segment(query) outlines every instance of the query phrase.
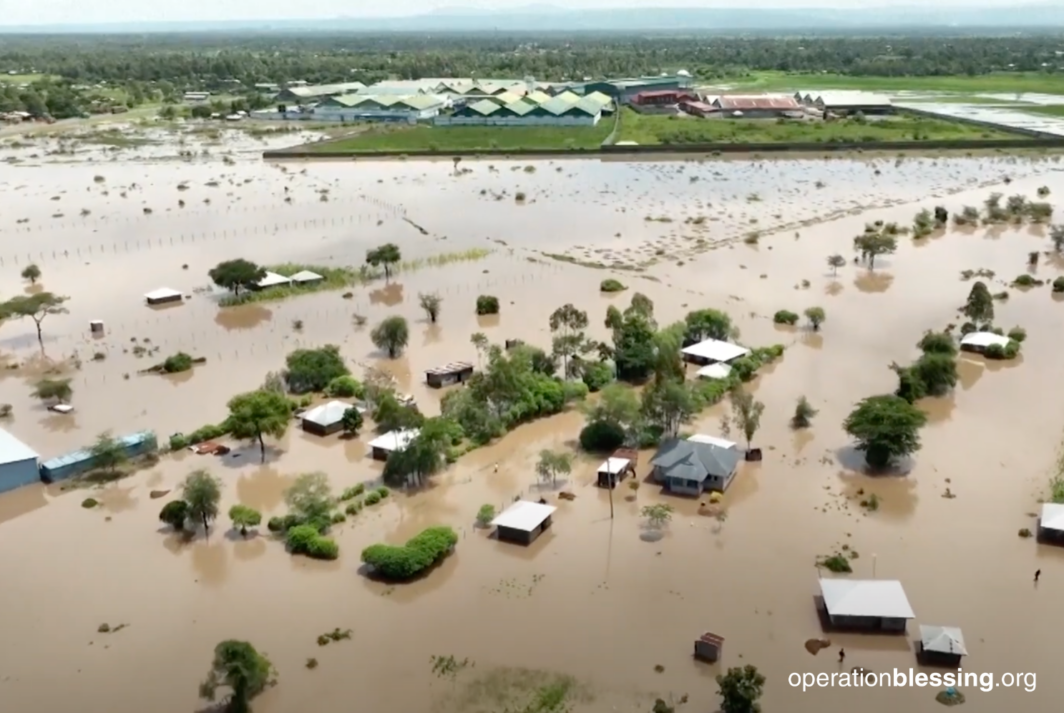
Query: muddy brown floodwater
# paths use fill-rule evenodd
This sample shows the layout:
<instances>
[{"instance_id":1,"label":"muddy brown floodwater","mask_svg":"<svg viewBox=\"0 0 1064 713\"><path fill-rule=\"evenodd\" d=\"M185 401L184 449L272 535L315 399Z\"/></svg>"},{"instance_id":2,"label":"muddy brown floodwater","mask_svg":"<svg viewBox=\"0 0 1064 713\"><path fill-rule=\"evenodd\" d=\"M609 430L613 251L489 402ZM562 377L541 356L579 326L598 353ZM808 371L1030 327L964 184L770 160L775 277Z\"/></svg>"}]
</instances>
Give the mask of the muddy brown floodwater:
<instances>
[{"instance_id":1,"label":"muddy brown floodwater","mask_svg":"<svg viewBox=\"0 0 1064 713\"><path fill-rule=\"evenodd\" d=\"M337 528L341 559L325 564L290 556L266 537L233 538L222 521L209 538L184 544L160 529L151 489L175 488L192 468L207 466L225 482L222 512L239 501L271 515L283 512L282 493L297 473L324 469L337 490L380 475L361 440L320 439L292 429L261 466L254 451L218 461L181 452L147 471L93 492L32 486L0 496L0 699L5 713L64 711L189 713L217 641L244 638L268 653L280 672L280 684L255 701L255 713L453 710L464 681L502 666L557 671L577 676L592 696L577 710L646 712L654 695L690 698L683 711L715 711L715 674L730 665L756 664L768 678L765 711L937 711L934 688L794 690L788 673L838 671L834 648L813 658L803 644L821 634L814 608L816 558L845 544L858 552L854 576L901 579L921 623L963 627L970 671L1038 673L1038 691L964 689L969 712L1058 710L1064 684L1052 677L1064 584L1064 553L1015 536L1036 511L1064 424L1053 390L1064 371L1058 352L1064 308L1044 286L996 303L998 325L1028 329L1021 359L1008 364L964 356L955 393L921 403L932 417L907 476L866 477L839 424L859 398L893 389L892 361L911 362L921 332L953 322L969 288L960 271L991 268L995 293L1025 269L1028 251L1052 249L1042 228L948 230L924 240L901 239L898 254L878 259L874 274L850 263L832 277L825 256L852 253L851 239L870 220L909 222L919 207L978 205L993 191L1030 196L1045 185L1059 213L1064 182L1058 160L995 157L681 161L462 161L457 175L450 161L262 163L255 142L219 156L167 157L161 147L51 155L58 138L13 148L0 180L0 268L7 298L25 289L17 275L30 260L42 267L44 288L70 296L69 313L45 319L43 358L30 321L0 326L0 351L17 369L0 370L0 401L14 405L8 429L48 458L88 443L102 430L153 429L162 437L223 419L229 396L255 387L296 347L335 342L355 365L383 365L432 414L441 398L420 383L424 368L474 356L471 333L549 344L548 315L567 301L589 311L594 338L605 338L604 309L639 290L653 299L662 324L703 306L728 310L749 344L785 343L788 353L751 385L767 407L757 439L766 460L744 468L725 497L726 523L697 515L697 503L665 497L650 488L617 490L612 521L607 494L593 486L595 459L580 456L552 532L528 549L498 543L471 526L479 506L536 493L534 465L540 449L571 447L584 419L575 411L521 427L495 444L459 459L425 493L391 498ZM222 312L206 292L208 269L222 259L244 256L266 263L360 264L366 249L386 240L413 258L480 247L494 250L486 260L424 269L356 290L351 301L331 292ZM359 576L358 552L374 540L400 541L434 523L452 525L462 534L457 552L425 581L387 587ZM914 667L913 644L905 638L835 635L850 665L877 672ZM51 415L29 397L33 382L47 367L75 356L73 415ZM413 324L409 354L393 362L376 352L354 315L403 315ZM178 379L135 375L153 358L133 356L133 340L209 360ZM771 324L773 311L822 305L829 316L819 334ZM678 508L663 540L642 540L639 507L661 500ZM433 677L428 659L435 654L469 658L478 664L452 684ZM691 641L705 630L726 638L720 665L693 663ZM140 295L163 285L193 295L185 305L154 311ZM787 422L802 393L820 410L812 428L795 435ZM445 299L439 325L427 325L416 296L433 290ZM502 316L485 322L472 314L475 296L497 294ZM353 629L353 639L319 649L314 639L336 627ZM721 406L703 412L691 429L717 434ZM627 294L603 296L597 283L611 275L630 285ZM1039 279L1063 275L1060 260L1042 260ZM859 507L860 491L882 499L876 513ZM105 321L106 337L89 337L91 319ZM468 710L492 710L467 690ZM109 635L96 632L102 622L129 626ZM103 504L94 511L78 506L90 493Z\"/></svg>"}]
</instances>

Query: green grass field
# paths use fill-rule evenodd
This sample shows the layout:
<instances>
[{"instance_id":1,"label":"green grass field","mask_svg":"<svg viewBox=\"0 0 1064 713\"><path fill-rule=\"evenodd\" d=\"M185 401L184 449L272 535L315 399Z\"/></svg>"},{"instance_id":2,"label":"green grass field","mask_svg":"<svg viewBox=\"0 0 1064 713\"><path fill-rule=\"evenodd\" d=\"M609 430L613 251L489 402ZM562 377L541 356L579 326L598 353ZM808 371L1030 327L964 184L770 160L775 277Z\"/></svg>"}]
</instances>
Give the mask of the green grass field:
<instances>
[{"instance_id":1,"label":"green grass field","mask_svg":"<svg viewBox=\"0 0 1064 713\"><path fill-rule=\"evenodd\" d=\"M427 125L373 128L357 135L332 141L312 144L305 147L307 151L358 153L439 151L442 155L452 151L500 151L593 149L599 147L613 129L613 119L604 119L595 127L544 127L488 126L438 127Z\"/></svg>"},{"instance_id":2,"label":"green grass field","mask_svg":"<svg viewBox=\"0 0 1064 713\"><path fill-rule=\"evenodd\" d=\"M0 74L0 82L6 83L27 84L44 79L48 79L48 75L40 74L22 74L12 75L4 73L6 74Z\"/></svg>"},{"instance_id":3,"label":"green grass field","mask_svg":"<svg viewBox=\"0 0 1064 713\"><path fill-rule=\"evenodd\" d=\"M969 140L1022 138L1017 135L949 121L904 115L870 118L866 120L842 119L828 122L818 121L763 119L704 119L663 115L644 115L625 108L617 141L631 141L646 145L671 145L701 143L741 143L814 142L819 143L900 141L965 139Z\"/></svg>"},{"instance_id":4,"label":"green grass field","mask_svg":"<svg viewBox=\"0 0 1064 713\"><path fill-rule=\"evenodd\" d=\"M935 91L959 93L1002 93L1013 94L1029 92L1064 95L1064 75L1040 73L996 73L972 76L880 77L856 77L834 74L797 74L777 72L755 72L731 82L720 82L731 86L769 91L780 90L817 90L850 89L874 91Z\"/></svg>"}]
</instances>

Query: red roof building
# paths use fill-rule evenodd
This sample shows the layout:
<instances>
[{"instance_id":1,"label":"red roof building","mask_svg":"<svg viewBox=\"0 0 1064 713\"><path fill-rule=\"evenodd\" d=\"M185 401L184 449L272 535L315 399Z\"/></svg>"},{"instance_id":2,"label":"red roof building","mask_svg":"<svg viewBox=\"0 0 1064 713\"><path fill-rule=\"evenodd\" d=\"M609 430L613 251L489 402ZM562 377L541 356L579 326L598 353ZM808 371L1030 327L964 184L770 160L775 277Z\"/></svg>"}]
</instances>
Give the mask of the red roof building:
<instances>
[{"instance_id":1,"label":"red roof building","mask_svg":"<svg viewBox=\"0 0 1064 713\"><path fill-rule=\"evenodd\" d=\"M630 101L635 105L646 106L675 105L687 100L698 101L698 97L688 92L681 90L656 90L654 91L646 91L635 94Z\"/></svg>"},{"instance_id":2,"label":"red roof building","mask_svg":"<svg viewBox=\"0 0 1064 713\"><path fill-rule=\"evenodd\" d=\"M704 117L712 115L720 111L717 107L700 101L682 101L679 105L680 110L688 114L695 116Z\"/></svg>"}]
</instances>

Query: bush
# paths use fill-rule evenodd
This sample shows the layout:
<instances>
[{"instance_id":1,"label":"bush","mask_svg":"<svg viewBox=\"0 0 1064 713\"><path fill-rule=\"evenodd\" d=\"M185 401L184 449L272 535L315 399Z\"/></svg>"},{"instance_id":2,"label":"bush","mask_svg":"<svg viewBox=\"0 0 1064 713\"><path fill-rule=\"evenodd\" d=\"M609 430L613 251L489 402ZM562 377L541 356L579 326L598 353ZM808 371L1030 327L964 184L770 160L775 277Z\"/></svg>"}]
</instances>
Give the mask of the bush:
<instances>
[{"instance_id":1,"label":"bush","mask_svg":"<svg viewBox=\"0 0 1064 713\"><path fill-rule=\"evenodd\" d=\"M319 536L314 540L310 542L305 553L309 557L316 559L327 560L334 560L338 558L339 550L338 544L333 539Z\"/></svg>"},{"instance_id":2,"label":"bush","mask_svg":"<svg viewBox=\"0 0 1064 713\"><path fill-rule=\"evenodd\" d=\"M1041 286L1044 282L1035 278L1029 274L1024 273L1018 276L1013 280L1013 285L1019 287L1030 287Z\"/></svg>"},{"instance_id":3,"label":"bush","mask_svg":"<svg viewBox=\"0 0 1064 713\"><path fill-rule=\"evenodd\" d=\"M797 323L800 317L796 313L786 310L778 310L773 317L773 322L777 324L794 325Z\"/></svg>"},{"instance_id":4,"label":"bush","mask_svg":"<svg viewBox=\"0 0 1064 713\"><path fill-rule=\"evenodd\" d=\"M1020 327L1013 327L1007 334L1009 339L1018 343L1021 343L1025 341L1027 335L1025 330Z\"/></svg>"},{"instance_id":5,"label":"bush","mask_svg":"<svg viewBox=\"0 0 1064 713\"><path fill-rule=\"evenodd\" d=\"M999 344L994 343L987 346L984 352L985 357L992 359L1005 359L1005 348Z\"/></svg>"},{"instance_id":6,"label":"bush","mask_svg":"<svg viewBox=\"0 0 1064 713\"><path fill-rule=\"evenodd\" d=\"M603 280L600 284L600 291L610 293L623 291L627 289L625 285L616 279L608 278L610 279Z\"/></svg>"},{"instance_id":7,"label":"bush","mask_svg":"<svg viewBox=\"0 0 1064 713\"><path fill-rule=\"evenodd\" d=\"M179 352L166 358L162 365L163 369L166 373L177 373L187 371L191 369L193 365L193 360L191 356L183 352Z\"/></svg>"},{"instance_id":8,"label":"bush","mask_svg":"<svg viewBox=\"0 0 1064 713\"><path fill-rule=\"evenodd\" d=\"M368 493L364 499L364 504L370 506L374 505L380 502L381 498L380 494L376 491L372 491Z\"/></svg>"},{"instance_id":9,"label":"bush","mask_svg":"<svg viewBox=\"0 0 1064 713\"><path fill-rule=\"evenodd\" d=\"M589 392L596 392L613 381L614 377L614 369L611 364L604 362L589 362L584 364L582 378L587 387Z\"/></svg>"},{"instance_id":10,"label":"bush","mask_svg":"<svg viewBox=\"0 0 1064 713\"><path fill-rule=\"evenodd\" d=\"M499 302L497 297L485 295L480 295L476 301L476 311L477 315L491 315L499 313Z\"/></svg>"},{"instance_id":11,"label":"bush","mask_svg":"<svg viewBox=\"0 0 1064 713\"><path fill-rule=\"evenodd\" d=\"M159 514L159 519L172 527L176 530L182 530L188 516L189 504L183 500L175 500L165 504Z\"/></svg>"},{"instance_id":12,"label":"bush","mask_svg":"<svg viewBox=\"0 0 1064 713\"><path fill-rule=\"evenodd\" d=\"M852 573L852 568L848 559L841 554L835 554L831 556L822 558L817 563L834 573Z\"/></svg>"},{"instance_id":13,"label":"bush","mask_svg":"<svg viewBox=\"0 0 1064 713\"><path fill-rule=\"evenodd\" d=\"M278 516L274 516L269 519L267 523L267 528L270 532L277 533L285 532L284 518Z\"/></svg>"},{"instance_id":14,"label":"bush","mask_svg":"<svg viewBox=\"0 0 1064 713\"><path fill-rule=\"evenodd\" d=\"M591 422L581 430L579 437L580 444L582 449L589 452L611 452L623 445L625 438L625 432L619 425L604 421Z\"/></svg>"},{"instance_id":15,"label":"bush","mask_svg":"<svg viewBox=\"0 0 1064 713\"><path fill-rule=\"evenodd\" d=\"M489 503L481 506L477 514L476 519L477 524L483 527L489 526L492 520L494 520L496 513L495 507Z\"/></svg>"},{"instance_id":16,"label":"bush","mask_svg":"<svg viewBox=\"0 0 1064 713\"><path fill-rule=\"evenodd\" d=\"M86 509L90 509L95 507L99 504L98 501L90 497L82 501L81 506Z\"/></svg>"},{"instance_id":17,"label":"bush","mask_svg":"<svg viewBox=\"0 0 1064 713\"><path fill-rule=\"evenodd\" d=\"M355 501L348 504L345 509L345 514L349 516L353 516L358 514L362 510L363 506L361 501Z\"/></svg>"},{"instance_id":18,"label":"bush","mask_svg":"<svg viewBox=\"0 0 1064 713\"><path fill-rule=\"evenodd\" d=\"M1022 538L1028 538L1032 537L1032 531L1028 528L1021 528L1018 532L1018 536Z\"/></svg>"},{"instance_id":19,"label":"bush","mask_svg":"<svg viewBox=\"0 0 1064 713\"><path fill-rule=\"evenodd\" d=\"M326 387L325 391L329 397L350 398L363 398L365 394L364 386L356 379L350 375L342 375L331 380Z\"/></svg>"},{"instance_id":20,"label":"bush","mask_svg":"<svg viewBox=\"0 0 1064 713\"><path fill-rule=\"evenodd\" d=\"M375 491L379 498L383 499L388 497L390 493L390 489L385 486L380 486Z\"/></svg>"},{"instance_id":21,"label":"bush","mask_svg":"<svg viewBox=\"0 0 1064 713\"><path fill-rule=\"evenodd\" d=\"M330 538L322 537L315 526L307 524L292 526L286 533L286 546L292 554L302 554L312 558L332 560L337 558L339 550L337 543Z\"/></svg>"},{"instance_id":22,"label":"bush","mask_svg":"<svg viewBox=\"0 0 1064 713\"><path fill-rule=\"evenodd\" d=\"M371 566L378 575L386 579L401 581L410 579L433 565L452 551L458 541L458 536L452 528L444 526L427 528L402 546L382 544L371 545L363 550L361 558L363 562Z\"/></svg>"},{"instance_id":23,"label":"bush","mask_svg":"<svg viewBox=\"0 0 1064 713\"><path fill-rule=\"evenodd\" d=\"M338 500L345 501L353 499L363 494L365 490L365 483L360 483L348 488L343 491Z\"/></svg>"},{"instance_id":24,"label":"bush","mask_svg":"<svg viewBox=\"0 0 1064 713\"><path fill-rule=\"evenodd\" d=\"M1052 283L1052 292L1057 293L1064 292L1064 277L1059 277L1054 279Z\"/></svg>"}]
</instances>

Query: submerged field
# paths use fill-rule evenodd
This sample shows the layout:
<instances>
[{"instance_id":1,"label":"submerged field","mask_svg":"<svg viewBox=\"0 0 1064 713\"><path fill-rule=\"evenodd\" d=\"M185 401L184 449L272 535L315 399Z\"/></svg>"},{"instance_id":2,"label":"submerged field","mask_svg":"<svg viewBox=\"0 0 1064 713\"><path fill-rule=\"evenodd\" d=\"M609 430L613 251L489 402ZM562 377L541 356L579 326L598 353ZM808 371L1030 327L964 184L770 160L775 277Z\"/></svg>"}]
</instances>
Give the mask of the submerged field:
<instances>
[{"instance_id":1,"label":"submerged field","mask_svg":"<svg viewBox=\"0 0 1064 713\"><path fill-rule=\"evenodd\" d=\"M374 128L349 138L310 145L305 149L315 152L373 153L378 152L437 152L482 150L487 151L547 150L554 151L598 148L614 128L612 119L607 119L592 127L544 127L494 126L440 127L424 125Z\"/></svg>"},{"instance_id":2,"label":"submerged field","mask_svg":"<svg viewBox=\"0 0 1064 713\"><path fill-rule=\"evenodd\" d=\"M422 372L453 360L479 361L472 334L551 347L550 314L567 302L589 313L588 337L609 341L604 315L643 292L663 326L705 307L729 312L746 345L785 344L786 354L747 386L766 408L753 444L764 449L764 462L744 464L721 504L728 517L707 517L697 501L664 495L649 483L608 493L594 486L598 458L578 451L574 442L586 418L578 408L532 422L457 460L420 492L394 494L333 528L340 559L327 563L291 555L264 530L244 539L221 517L209 537L181 538L163 528L154 491L174 490L193 469L206 468L222 479L222 512L241 502L269 517L285 513L284 492L301 472L324 471L336 493L382 474L367 452L370 430L355 438L313 436L295 429L269 443L264 464L255 445L218 458L180 451L128 479L89 489L31 486L0 496L0 565L12 605L0 610L0 695L8 711L194 712L215 643L246 638L271 656L279 683L253 702L254 713L351 711L525 712L546 690L562 696L575 713L648 713L659 696L683 713L717 710L715 673L753 663L767 676L764 711L938 711L934 688L796 690L786 682L790 672L839 672L836 648L846 648L846 665L883 673L915 666L912 641L918 623L962 626L969 651L965 671L1039 673L1038 691L964 689L967 713L1050 710L1064 689L1051 671L1058 640L1052 625L1064 587L1064 551L1016 536L1032 527L1064 432L1064 417L1052 399L1030 398L1064 376L1057 346L1064 306L1050 287L1013 287L1019 274L1052 283L1064 270L1046 224L945 226L920 239L901 234L896 254L853 265L853 238L876 220L908 227L919 209L978 207L995 191L1050 203L1060 223L1064 182L1057 157L852 158L777 160L527 160L262 163L262 142L226 132L222 137L114 149L44 137L2 149L0 274L8 275L3 299L44 289L69 296L68 312L44 319L42 350L32 320L0 324L0 401L13 406L5 427L48 458L91 443L98 432L154 429L161 439L224 419L230 396L256 387L296 349L334 343L357 376L368 366L385 370L433 416L445 392L426 388ZM870 475L840 425L858 399L896 388L891 362L911 363L923 331L955 323L975 278L996 294L994 325L1027 329L1020 358L1010 362L962 355L955 389L918 403L928 416L920 452L891 474ZM916 613L907 638L830 634L833 648L812 657L803 644L822 635L814 607L817 558L843 549L853 554L853 577L900 578ZM347 287L223 309L206 273L217 262L242 256L272 266L359 269L369 249L392 242L419 268ZM460 537L455 553L419 582L389 586L363 576L358 553L371 542L401 543L434 524L453 526ZM527 548L499 542L473 524L482 504L502 507L518 495L559 505L552 531ZM565 502L534 473L543 448L575 453L573 471L559 486L577 497ZM398 314L410 322L409 348L391 360L369 341L373 325ZM74 414L51 413L30 392L43 374L72 379ZM136 374L157 360L137 347L207 358L191 371L167 376ZM822 306L828 317L819 331L773 324L774 312ZM692 641L707 630L725 637L722 661L712 665L691 661ZM658 539L650 538L640 508L662 502L676 509ZM183 305L149 309L141 295L165 285L191 296ZM723 403L700 412L684 430L719 435ZM793 431L789 421L801 394L818 410L809 429ZM418 297L433 292L444 299L438 322L428 321ZM478 295L497 296L500 315L475 315ZM445 676L433 671L433 655L461 661ZM320 646L319 635L351 628L351 639ZM31 261L43 272L35 286L18 277ZM624 292L600 293L605 277L624 283ZM105 322L105 336L91 337L88 322ZM474 251L477 261L432 259ZM639 478L648 474L649 449L640 453ZM835 252L847 258L835 272L826 259Z\"/></svg>"}]
</instances>

